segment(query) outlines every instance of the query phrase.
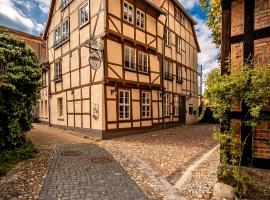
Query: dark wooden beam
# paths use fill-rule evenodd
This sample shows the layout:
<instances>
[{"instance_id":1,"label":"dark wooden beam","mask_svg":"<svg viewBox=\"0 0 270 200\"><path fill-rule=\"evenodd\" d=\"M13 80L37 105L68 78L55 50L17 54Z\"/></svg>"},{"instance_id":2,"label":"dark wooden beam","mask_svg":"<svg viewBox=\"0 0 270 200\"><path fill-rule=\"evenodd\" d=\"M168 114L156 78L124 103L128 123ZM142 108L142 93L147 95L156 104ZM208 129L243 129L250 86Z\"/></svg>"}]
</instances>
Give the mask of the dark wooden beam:
<instances>
[{"instance_id":1,"label":"dark wooden beam","mask_svg":"<svg viewBox=\"0 0 270 200\"><path fill-rule=\"evenodd\" d=\"M221 73L224 74L228 73L228 71L226 68L228 58L229 58L231 46L230 42L231 32L231 0L222 0L222 32L221 56Z\"/></svg>"},{"instance_id":2,"label":"dark wooden beam","mask_svg":"<svg viewBox=\"0 0 270 200\"><path fill-rule=\"evenodd\" d=\"M245 5L243 6L245 7L244 12L244 38L243 42L244 50L244 54L243 58L244 62L248 62L250 63L250 67L253 67L251 62L249 61L253 58L254 54L254 19L255 5L255 1L253 0L244 0ZM252 165L252 153L253 149L252 144L253 135L252 131L252 127L248 126L244 123L247 120L251 117L249 112L248 111L248 107L247 105L243 103L242 106L243 116L242 120L241 133L241 142L243 146L243 150L242 154L241 165L248 166Z\"/></svg>"}]
</instances>

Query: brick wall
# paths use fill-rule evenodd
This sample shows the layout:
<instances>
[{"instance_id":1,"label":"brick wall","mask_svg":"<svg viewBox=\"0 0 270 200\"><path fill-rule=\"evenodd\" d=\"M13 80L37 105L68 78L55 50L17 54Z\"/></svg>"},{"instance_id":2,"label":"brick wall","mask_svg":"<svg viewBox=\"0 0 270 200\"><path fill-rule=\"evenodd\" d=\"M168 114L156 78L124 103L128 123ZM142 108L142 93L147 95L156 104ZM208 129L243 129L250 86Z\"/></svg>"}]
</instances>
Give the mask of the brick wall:
<instances>
[{"instance_id":1,"label":"brick wall","mask_svg":"<svg viewBox=\"0 0 270 200\"><path fill-rule=\"evenodd\" d=\"M268 38L260 39L255 41L254 44L255 51L254 53L255 61L256 65L263 65L270 64L270 37ZM270 16L270 13L269 14Z\"/></svg>"},{"instance_id":2,"label":"brick wall","mask_svg":"<svg viewBox=\"0 0 270 200\"><path fill-rule=\"evenodd\" d=\"M231 34L232 36L239 35L244 33L244 5L243 0L237 0L233 2L232 3L232 10L231 10L233 18L232 16L231 20Z\"/></svg>"},{"instance_id":3,"label":"brick wall","mask_svg":"<svg viewBox=\"0 0 270 200\"><path fill-rule=\"evenodd\" d=\"M255 26L255 30L263 28L268 27L270 26L270 0L256 0L255 3L255 22L254 20Z\"/></svg>"},{"instance_id":4,"label":"brick wall","mask_svg":"<svg viewBox=\"0 0 270 200\"><path fill-rule=\"evenodd\" d=\"M235 44L232 44L231 47L231 71L233 74L233 72L238 70L242 68L243 64L243 43L239 43Z\"/></svg>"},{"instance_id":5,"label":"brick wall","mask_svg":"<svg viewBox=\"0 0 270 200\"><path fill-rule=\"evenodd\" d=\"M254 155L252 155L256 158L270 159L270 120L265 120L259 122L256 128L254 139Z\"/></svg>"}]
</instances>

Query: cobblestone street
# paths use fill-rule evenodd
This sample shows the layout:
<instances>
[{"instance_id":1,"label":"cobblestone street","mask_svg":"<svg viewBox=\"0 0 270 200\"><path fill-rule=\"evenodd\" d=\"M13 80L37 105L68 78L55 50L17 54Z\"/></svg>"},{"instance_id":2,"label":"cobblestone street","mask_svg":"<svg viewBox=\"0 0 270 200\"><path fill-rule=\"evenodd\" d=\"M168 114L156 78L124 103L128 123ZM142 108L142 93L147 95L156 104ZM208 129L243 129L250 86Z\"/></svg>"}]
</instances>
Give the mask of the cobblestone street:
<instances>
[{"instance_id":1,"label":"cobblestone street","mask_svg":"<svg viewBox=\"0 0 270 200\"><path fill-rule=\"evenodd\" d=\"M39 156L16 166L4 180L0 186L0 199L39 199L43 200L52 199L89 199L106 200L133 199L172 200L191 199L201 197L205 199L210 196L211 189L215 181L215 177L209 170L205 170L210 163L218 163L218 158L216 153L208 158L209 160L202 163L187 180L182 189L175 188L175 185L189 167L217 144L213 139L212 135L217 127L210 125L205 125L185 126L171 129L156 131L138 135L128 136L111 140L102 141L87 137L78 133L51 128L45 125L35 124L33 130L27 135L39 149ZM211 171L215 170L216 164L211 169ZM202 187L197 185L202 183Z\"/></svg>"}]
</instances>

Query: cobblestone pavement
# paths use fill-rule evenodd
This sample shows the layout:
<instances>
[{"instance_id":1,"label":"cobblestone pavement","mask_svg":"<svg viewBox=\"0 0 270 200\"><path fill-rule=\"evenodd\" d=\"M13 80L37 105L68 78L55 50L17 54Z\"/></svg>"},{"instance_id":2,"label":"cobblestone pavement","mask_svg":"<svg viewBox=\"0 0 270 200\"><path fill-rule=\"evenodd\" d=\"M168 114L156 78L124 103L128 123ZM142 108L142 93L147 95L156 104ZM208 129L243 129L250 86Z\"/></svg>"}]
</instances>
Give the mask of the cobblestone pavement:
<instances>
[{"instance_id":1,"label":"cobblestone pavement","mask_svg":"<svg viewBox=\"0 0 270 200\"><path fill-rule=\"evenodd\" d=\"M191 176L185 181L180 190L181 192L182 193L190 199L210 199L213 191L212 190L214 185L218 180L217 176L217 172L219 164L219 154L220 156L219 149L215 151L203 162L193 171Z\"/></svg>"},{"instance_id":2,"label":"cobblestone pavement","mask_svg":"<svg viewBox=\"0 0 270 200\"><path fill-rule=\"evenodd\" d=\"M178 127L170 129L155 131L148 133L137 135L128 136L107 141L102 141L105 147L127 149L137 157L143 160L160 173L164 177L173 184L179 179L183 171L203 154L207 152L218 144L213 137L213 133L219 128L215 125L202 125L195 125Z\"/></svg>"},{"instance_id":3,"label":"cobblestone pavement","mask_svg":"<svg viewBox=\"0 0 270 200\"><path fill-rule=\"evenodd\" d=\"M55 149L54 158L43 186L40 196L40 200L59 199L80 199L103 200L109 200L113 199L122 200L142 200L147 199L143 192L118 163L107 151L93 144L79 144L65 145L56 145Z\"/></svg>"}]
</instances>

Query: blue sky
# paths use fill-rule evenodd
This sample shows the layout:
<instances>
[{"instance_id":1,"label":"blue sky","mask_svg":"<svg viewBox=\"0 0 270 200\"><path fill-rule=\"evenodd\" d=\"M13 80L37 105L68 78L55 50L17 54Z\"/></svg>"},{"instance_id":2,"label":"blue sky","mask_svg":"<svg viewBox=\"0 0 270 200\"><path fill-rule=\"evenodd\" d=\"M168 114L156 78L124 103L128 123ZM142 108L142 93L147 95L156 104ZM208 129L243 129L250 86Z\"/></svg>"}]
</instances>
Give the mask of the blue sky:
<instances>
[{"instance_id":1,"label":"blue sky","mask_svg":"<svg viewBox=\"0 0 270 200\"><path fill-rule=\"evenodd\" d=\"M48 12L51 0L0 0L0 25L6 26L15 29L26 32L31 34L38 35L44 31L44 27L47 20ZM205 15L202 11L199 5L198 0L179 0L183 6L192 16L197 21L196 30L197 35L200 46L202 51L199 55L199 64L203 66L204 74L206 74L214 68L218 66L217 58L218 54L218 50L215 46L211 41L211 34L210 30L206 27L205 20Z\"/></svg>"}]
</instances>

